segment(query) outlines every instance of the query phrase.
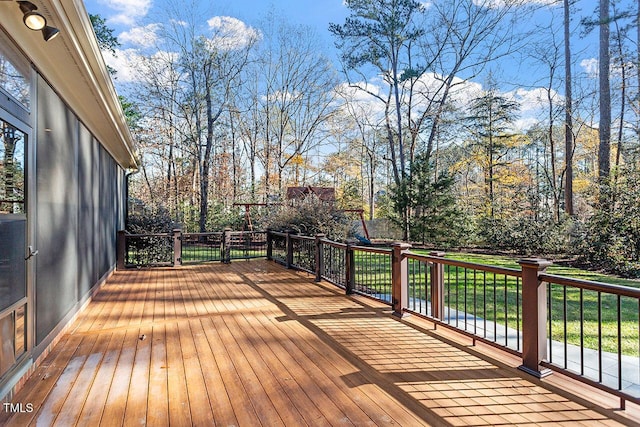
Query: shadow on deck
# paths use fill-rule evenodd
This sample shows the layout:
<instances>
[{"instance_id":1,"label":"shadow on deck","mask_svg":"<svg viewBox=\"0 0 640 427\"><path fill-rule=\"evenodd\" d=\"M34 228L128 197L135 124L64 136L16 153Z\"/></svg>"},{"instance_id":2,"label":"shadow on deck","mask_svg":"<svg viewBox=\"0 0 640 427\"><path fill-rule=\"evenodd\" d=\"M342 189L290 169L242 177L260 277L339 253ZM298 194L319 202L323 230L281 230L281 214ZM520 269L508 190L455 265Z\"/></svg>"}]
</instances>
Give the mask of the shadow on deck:
<instances>
[{"instance_id":1,"label":"shadow on deck","mask_svg":"<svg viewBox=\"0 0 640 427\"><path fill-rule=\"evenodd\" d=\"M613 410L618 400L555 374L542 382L515 369L520 360L487 346L471 346L468 339L446 330L434 330L431 323L415 316L400 320L391 316L391 308L363 297L345 297L341 290L326 283L314 283L311 276L290 271L270 262L261 260L223 264L205 264L179 268L119 271L106 284L12 402L14 411L0 410L0 425L215 425L265 426L330 425L489 425L538 424L596 425L637 424L639 409L630 403L626 411Z\"/></svg>"}]
</instances>

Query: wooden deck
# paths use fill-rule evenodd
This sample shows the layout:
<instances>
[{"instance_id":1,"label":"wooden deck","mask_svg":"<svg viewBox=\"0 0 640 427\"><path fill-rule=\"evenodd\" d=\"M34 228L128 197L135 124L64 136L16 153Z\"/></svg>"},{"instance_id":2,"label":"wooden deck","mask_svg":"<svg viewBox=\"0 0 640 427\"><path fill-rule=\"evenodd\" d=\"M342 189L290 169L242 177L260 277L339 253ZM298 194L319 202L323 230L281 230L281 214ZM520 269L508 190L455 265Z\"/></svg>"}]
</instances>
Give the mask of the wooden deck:
<instances>
[{"instance_id":1,"label":"wooden deck","mask_svg":"<svg viewBox=\"0 0 640 427\"><path fill-rule=\"evenodd\" d=\"M12 413L0 410L0 425L209 426L394 425L604 425L635 424L633 408L622 411L611 409L606 398L560 378L541 382L517 370L517 361L489 347L472 346L470 341L414 316L400 320L391 316L389 307L362 297L345 297L341 290L326 283L315 284L311 276L286 270L266 260L159 269L116 272L12 402L33 406L33 412Z\"/></svg>"}]
</instances>

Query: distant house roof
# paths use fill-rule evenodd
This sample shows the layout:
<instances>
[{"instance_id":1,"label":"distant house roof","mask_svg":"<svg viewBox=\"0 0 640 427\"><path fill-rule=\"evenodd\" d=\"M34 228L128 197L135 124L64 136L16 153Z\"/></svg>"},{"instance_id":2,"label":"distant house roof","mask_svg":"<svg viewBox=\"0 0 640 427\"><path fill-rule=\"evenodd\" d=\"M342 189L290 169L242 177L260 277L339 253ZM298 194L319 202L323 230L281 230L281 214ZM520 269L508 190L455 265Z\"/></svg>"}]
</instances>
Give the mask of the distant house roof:
<instances>
[{"instance_id":1,"label":"distant house roof","mask_svg":"<svg viewBox=\"0 0 640 427\"><path fill-rule=\"evenodd\" d=\"M321 201L328 202L335 202L335 189L332 187L319 187L308 186L304 187L287 187L287 200L301 200L307 197L308 195L313 194L318 197Z\"/></svg>"},{"instance_id":2,"label":"distant house roof","mask_svg":"<svg viewBox=\"0 0 640 427\"><path fill-rule=\"evenodd\" d=\"M0 0L0 24L41 74L76 114L84 124L123 168L136 168L139 162L135 150L135 145L110 76L100 50L87 12L81 0L45 0L37 3L38 11L44 15L48 24L61 30L59 36L49 42L45 42L40 31L32 31L26 28L22 21L23 15L15 1Z\"/></svg>"}]
</instances>

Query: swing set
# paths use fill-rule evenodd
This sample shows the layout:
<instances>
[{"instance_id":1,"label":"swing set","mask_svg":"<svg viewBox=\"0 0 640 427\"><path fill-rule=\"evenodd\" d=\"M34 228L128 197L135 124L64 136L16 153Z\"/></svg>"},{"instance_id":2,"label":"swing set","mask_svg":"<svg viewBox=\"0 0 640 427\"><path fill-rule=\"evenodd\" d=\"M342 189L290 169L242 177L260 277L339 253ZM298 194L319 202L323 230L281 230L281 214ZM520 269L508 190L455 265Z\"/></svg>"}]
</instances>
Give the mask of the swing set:
<instances>
[{"instance_id":1,"label":"swing set","mask_svg":"<svg viewBox=\"0 0 640 427\"><path fill-rule=\"evenodd\" d=\"M287 200L291 203L298 200L302 200L310 194L314 194L320 201L330 204L335 203L335 189L332 187L317 187L308 186L304 187L287 187ZM244 219L243 231L253 231L253 227L250 210L253 207L281 206L281 203L234 203L233 206L243 206L245 210ZM365 236L355 236L364 243L370 244L370 238L364 217L364 209L343 209L340 211L347 213L358 213Z\"/></svg>"}]
</instances>

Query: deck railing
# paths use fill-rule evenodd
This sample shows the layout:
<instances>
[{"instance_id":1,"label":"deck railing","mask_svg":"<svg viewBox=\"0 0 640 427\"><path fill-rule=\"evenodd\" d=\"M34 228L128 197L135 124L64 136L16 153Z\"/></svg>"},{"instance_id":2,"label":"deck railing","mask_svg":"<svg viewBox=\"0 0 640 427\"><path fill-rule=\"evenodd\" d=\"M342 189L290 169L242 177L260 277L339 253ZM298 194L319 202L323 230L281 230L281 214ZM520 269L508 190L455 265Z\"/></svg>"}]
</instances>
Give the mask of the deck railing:
<instances>
[{"instance_id":1,"label":"deck railing","mask_svg":"<svg viewBox=\"0 0 640 427\"><path fill-rule=\"evenodd\" d=\"M320 239L318 250L320 255L317 257L323 261L318 266L317 280L324 279L344 289L350 294L353 288L348 288L353 282L350 271L347 270L347 253L351 253L348 249L348 244L339 243L324 239Z\"/></svg>"},{"instance_id":2,"label":"deck railing","mask_svg":"<svg viewBox=\"0 0 640 427\"><path fill-rule=\"evenodd\" d=\"M522 358L521 370L541 378L555 370L619 396L622 408L627 400L640 404L640 289L581 280L547 274L546 269L552 263L541 259L522 259L518 270L470 263L445 258L443 252L434 252L424 255L411 252L409 244L397 243L390 248L364 247L355 244L332 242L323 235L305 237L291 233L269 232L233 232L184 234L177 230L170 234L138 235L119 234L119 266L168 265L212 260L226 262L240 258L266 257L285 266L315 274L315 281L326 280L344 289L346 293L359 293L389 304L397 317L412 314L426 317L438 325L453 328L470 337L502 348Z\"/></svg>"},{"instance_id":3,"label":"deck railing","mask_svg":"<svg viewBox=\"0 0 640 427\"><path fill-rule=\"evenodd\" d=\"M118 268L130 267L153 266L169 266L174 265L174 237L172 233L138 234L127 234L120 232L118 236Z\"/></svg>"},{"instance_id":4,"label":"deck railing","mask_svg":"<svg viewBox=\"0 0 640 427\"><path fill-rule=\"evenodd\" d=\"M372 297L388 304L392 304L392 251L389 249L353 246L349 247L352 253L353 265L352 283L354 292Z\"/></svg>"},{"instance_id":5,"label":"deck railing","mask_svg":"<svg viewBox=\"0 0 640 427\"><path fill-rule=\"evenodd\" d=\"M564 372L573 377L619 395L623 406L626 399L639 403L640 389L640 289L595 282L542 273L539 278L544 284L547 297L546 332L548 354L543 366Z\"/></svg>"},{"instance_id":6,"label":"deck railing","mask_svg":"<svg viewBox=\"0 0 640 427\"><path fill-rule=\"evenodd\" d=\"M408 314L423 316L440 325L455 329L470 337L504 349L523 358L520 369L541 378L555 370L618 396L623 408L626 400L640 404L640 289L574 279L546 274L546 268L552 263L541 259L522 259L518 270L446 259L441 251L423 255L411 252L409 245L398 243L391 249L360 246L333 242L320 235L314 239L286 233L269 233L267 245L280 255L271 257L287 267L315 273L316 280L324 279L344 288L347 293L359 293L391 305L394 314L401 317Z\"/></svg>"},{"instance_id":7,"label":"deck railing","mask_svg":"<svg viewBox=\"0 0 640 427\"><path fill-rule=\"evenodd\" d=\"M422 255L411 253L405 254L409 261L409 273L408 277L409 297L407 309L411 312L432 318L482 340L496 344L518 352L522 351L522 274L521 270L481 265L444 258L444 253L436 252L427 255Z\"/></svg>"},{"instance_id":8,"label":"deck railing","mask_svg":"<svg viewBox=\"0 0 640 427\"><path fill-rule=\"evenodd\" d=\"M267 257L267 232L238 232L227 230L221 232L199 233L184 233L180 230L174 230L170 233L148 234L130 234L123 231L118 233L118 269L137 267L162 266L174 266L191 263L213 261L228 262L239 259L262 258Z\"/></svg>"}]
</instances>

